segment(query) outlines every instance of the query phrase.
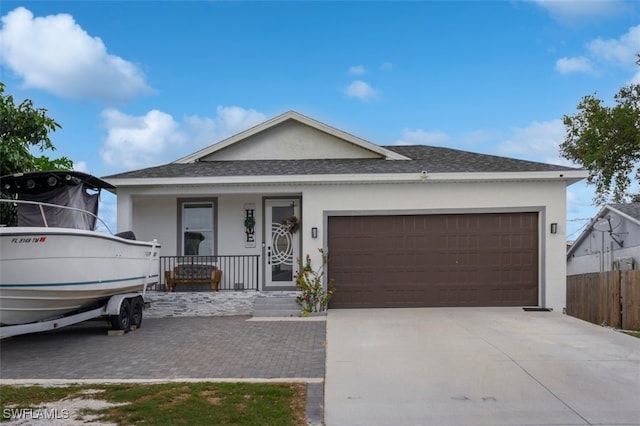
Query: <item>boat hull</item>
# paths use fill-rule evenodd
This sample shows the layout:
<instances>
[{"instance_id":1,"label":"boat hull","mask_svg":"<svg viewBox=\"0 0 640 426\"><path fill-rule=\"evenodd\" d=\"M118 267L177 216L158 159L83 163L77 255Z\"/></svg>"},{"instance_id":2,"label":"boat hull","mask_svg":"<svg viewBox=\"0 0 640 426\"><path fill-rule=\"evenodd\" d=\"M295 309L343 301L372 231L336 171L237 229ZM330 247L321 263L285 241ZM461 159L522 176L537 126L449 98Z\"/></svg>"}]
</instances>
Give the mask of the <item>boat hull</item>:
<instances>
[{"instance_id":1,"label":"boat hull","mask_svg":"<svg viewBox=\"0 0 640 426\"><path fill-rule=\"evenodd\" d=\"M0 229L0 324L5 325L21 324L50 319L91 306L114 295L144 290L147 286L158 282L159 266L159 245L154 242L135 241L93 231L59 228L12 227Z\"/></svg>"}]
</instances>

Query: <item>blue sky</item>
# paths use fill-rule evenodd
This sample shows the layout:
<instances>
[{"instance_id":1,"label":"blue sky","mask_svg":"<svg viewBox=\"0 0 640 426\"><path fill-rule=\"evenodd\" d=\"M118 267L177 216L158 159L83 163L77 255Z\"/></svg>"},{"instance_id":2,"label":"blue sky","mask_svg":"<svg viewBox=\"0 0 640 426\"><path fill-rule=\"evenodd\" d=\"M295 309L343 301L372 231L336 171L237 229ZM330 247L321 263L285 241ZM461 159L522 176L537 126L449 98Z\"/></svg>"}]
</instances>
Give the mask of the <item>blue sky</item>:
<instances>
[{"instance_id":1,"label":"blue sky","mask_svg":"<svg viewBox=\"0 0 640 426\"><path fill-rule=\"evenodd\" d=\"M411 144L437 145L483 153L568 165L558 154L558 146L564 139L563 115L574 114L581 97L595 93L609 105L622 85L640 82L640 70L635 64L635 53L640 51L640 1L420 1L407 2L329 1L324 2L162 1L1 1L0 6L0 79L17 102L29 98L63 126L51 136L58 155L72 158L77 169L101 176L170 162L290 109L380 145ZM576 239L581 228L599 209L592 206L593 192L583 183L568 188L567 239ZM103 212L114 220L114 197L103 197Z\"/></svg>"}]
</instances>

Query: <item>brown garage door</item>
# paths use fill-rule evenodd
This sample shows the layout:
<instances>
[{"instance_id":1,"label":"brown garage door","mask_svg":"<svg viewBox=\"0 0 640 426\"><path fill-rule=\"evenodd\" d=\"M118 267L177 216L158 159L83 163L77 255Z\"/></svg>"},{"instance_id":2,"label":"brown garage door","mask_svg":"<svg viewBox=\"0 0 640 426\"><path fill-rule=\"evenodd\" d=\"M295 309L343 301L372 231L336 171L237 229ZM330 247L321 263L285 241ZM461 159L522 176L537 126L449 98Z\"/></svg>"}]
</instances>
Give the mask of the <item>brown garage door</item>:
<instances>
[{"instance_id":1,"label":"brown garage door","mask_svg":"<svg viewBox=\"0 0 640 426\"><path fill-rule=\"evenodd\" d=\"M342 216L328 217L328 245L329 253L328 274L337 290L329 306L333 308L464 306L538 306L538 213L502 213L489 214L406 215L400 216Z\"/></svg>"}]
</instances>

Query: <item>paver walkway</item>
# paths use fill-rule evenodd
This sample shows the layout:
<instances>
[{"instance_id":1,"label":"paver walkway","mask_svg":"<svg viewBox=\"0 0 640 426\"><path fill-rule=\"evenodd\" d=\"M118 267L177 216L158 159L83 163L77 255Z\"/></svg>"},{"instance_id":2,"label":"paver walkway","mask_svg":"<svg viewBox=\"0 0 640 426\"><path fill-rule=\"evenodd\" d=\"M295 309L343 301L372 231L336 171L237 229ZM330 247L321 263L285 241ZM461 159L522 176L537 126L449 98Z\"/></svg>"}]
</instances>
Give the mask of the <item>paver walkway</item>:
<instances>
[{"instance_id":1,"label":"paver walkway","mask_svg":"<svg viewBox=\"0 0 640 426\"><path fill-rule=\"evenodd\" d=\"M154 318L145 318L140 329L122 336L107 336L107 323L102 320L90 321L50 332L13 337L0 342L0 377L2 383L11 383L17 380L25 382L67 381L103 381L205 379L269 380L312 383L314 391L321 389L325 374L325 354L326 322L309 320L287 321L257 321L244 317L226 317Z\"/></svg>"}]
</instances>

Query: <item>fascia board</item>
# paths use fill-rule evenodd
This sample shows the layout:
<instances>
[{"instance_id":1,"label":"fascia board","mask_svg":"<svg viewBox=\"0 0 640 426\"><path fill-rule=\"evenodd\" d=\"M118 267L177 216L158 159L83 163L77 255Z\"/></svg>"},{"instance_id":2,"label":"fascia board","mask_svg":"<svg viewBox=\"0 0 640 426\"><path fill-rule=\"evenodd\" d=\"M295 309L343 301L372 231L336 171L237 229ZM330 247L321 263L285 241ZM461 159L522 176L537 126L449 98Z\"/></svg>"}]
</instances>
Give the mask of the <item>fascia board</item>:
<instances>
[{"instance_id":1,"label":"fascia board","mask_svg":"<svg viewBox=\"0 0 640 426\"><path fill-rule=\"evenodd\" d=\"M567 186L580 181L588 177L588 172L580 170L570 170L566 171L550 171L528 172L489 172L467 173L427 173L427 180L430 181L520 181L526 181L537 180L541 181L550 180L562 180L567 182Z\"/></svg>"},{"instance_id":2,"label":"fascia board","mask_svg":"<svg viewBox=\"0 0 640 426\"><path fill-rule=\"evenodd\" d=\"M389 182L406 182L418 180L415 173L407 174L370 174L356 175L352 174L320 175L276 175L254 176L223 176L188 178L159 178L137 179L108 179L108 182L116 187L141 186L165 186L188 185L211 185L242 184L251 185L294 184L311 184L316 183L320 184L331 183L364 182L376 182L380 183Z\"/></svg>"},{"instance_id":3,"label":"fascia board","mask_svg":"<svg viewBox=\"0 0 640 426\"><path fill-rule=\"evenodd\" d=\"M577 181L585 178L579 173L574 171L561 173L555 172L548 172L490 173L398 173L376 174L335 174L313 175L276 175L254 176L224 176L177 178L138 178L108 179L108 182L117 187L142 186L204 185L209 184L221 185L232 184L262 185L267 184L324 184L347 183L364 183L439 182L466 182L489 181ZM577 176L566 176L573 173Z\"/></svg>"}]
</instances>

